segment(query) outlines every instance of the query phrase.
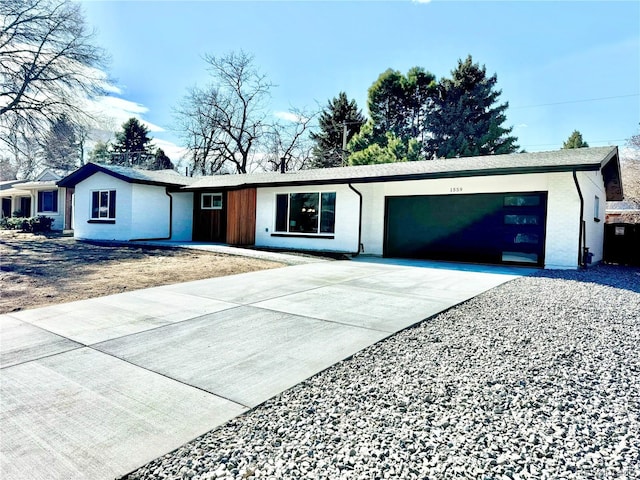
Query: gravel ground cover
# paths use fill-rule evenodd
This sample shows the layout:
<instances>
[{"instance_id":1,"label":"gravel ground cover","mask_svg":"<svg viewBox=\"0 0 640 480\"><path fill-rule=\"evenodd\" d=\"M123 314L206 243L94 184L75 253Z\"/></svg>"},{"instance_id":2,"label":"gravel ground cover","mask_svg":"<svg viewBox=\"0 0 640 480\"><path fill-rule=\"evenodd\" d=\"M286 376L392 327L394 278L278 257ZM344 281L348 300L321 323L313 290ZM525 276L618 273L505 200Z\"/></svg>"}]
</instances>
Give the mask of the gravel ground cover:
<instances>
[{"instance_id":1,"label":"gravel ground cover","mask_svg":"<svg viewBox=\"0 0 640 480\"><path fill-rule=\"evenodd\" d=\"M514 280L373 346L272 399L252 411L150 463L129 475L128 479L167 478L321 478L338 479L411 478L428 479L640 479L640 269L601 266L584 271L541 271L535 276Z\"/></svg>"}]
</instances>

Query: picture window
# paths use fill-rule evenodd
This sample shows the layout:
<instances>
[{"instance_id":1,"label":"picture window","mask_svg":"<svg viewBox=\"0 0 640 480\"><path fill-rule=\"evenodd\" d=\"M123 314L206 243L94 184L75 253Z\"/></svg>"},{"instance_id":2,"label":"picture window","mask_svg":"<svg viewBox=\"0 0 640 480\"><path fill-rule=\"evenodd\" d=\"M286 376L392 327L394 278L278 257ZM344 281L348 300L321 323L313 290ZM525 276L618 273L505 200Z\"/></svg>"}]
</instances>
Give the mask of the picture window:
<instances>
[{"instance_id":1,"label":"picture window","mask_svg":"<svg viewBox=\"0 0 640 480\"><path fill-rule=\"evenodd\" d=\"M275 228L276 232L306 234L333 234L335 230L335 214L336 192L312 192L304 193L276 194L276 209Z\"/></svg>"}]
</instances>

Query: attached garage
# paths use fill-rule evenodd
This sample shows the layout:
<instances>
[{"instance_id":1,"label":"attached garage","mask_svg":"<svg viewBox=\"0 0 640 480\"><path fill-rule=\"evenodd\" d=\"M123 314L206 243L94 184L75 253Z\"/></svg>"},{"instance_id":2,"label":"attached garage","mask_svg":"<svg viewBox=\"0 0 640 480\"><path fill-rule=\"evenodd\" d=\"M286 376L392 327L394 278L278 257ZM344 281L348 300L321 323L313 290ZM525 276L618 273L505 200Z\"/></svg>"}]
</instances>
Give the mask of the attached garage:
<instances>
[{"instance_id":1,"label":"attached garage","mask_svg":"<svg viewBox=\"0 0 640 480\"><path fill-rule=\"evenodd\" d=\"M392 196L385 199L385 233L384 256L500 264L522 264L544 266L544 255L547 196L546 192L502 193L437 195Z\"/></svg>"}]
</instances>

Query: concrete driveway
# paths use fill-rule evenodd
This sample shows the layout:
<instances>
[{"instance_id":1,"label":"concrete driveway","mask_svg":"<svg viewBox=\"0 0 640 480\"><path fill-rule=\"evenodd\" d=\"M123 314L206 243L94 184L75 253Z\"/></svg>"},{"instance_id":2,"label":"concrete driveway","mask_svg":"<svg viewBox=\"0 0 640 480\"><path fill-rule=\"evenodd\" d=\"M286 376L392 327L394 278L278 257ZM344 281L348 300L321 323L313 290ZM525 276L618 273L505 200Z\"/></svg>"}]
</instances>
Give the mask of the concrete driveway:
<instances>
[{"instance_id":1,"label":"concrete driveway","mask_svg":"<svg viewBox=\"0 0 640 480\"><path fill-rule=\"evenodd\" d=\"M74 478L108 479L121 476L187 442L385 337L529 271L520 269L458 268L424 262L328 261L166 286L14 313L0 316L0 475L1 479Z\"/></svg>"}]
</instances>

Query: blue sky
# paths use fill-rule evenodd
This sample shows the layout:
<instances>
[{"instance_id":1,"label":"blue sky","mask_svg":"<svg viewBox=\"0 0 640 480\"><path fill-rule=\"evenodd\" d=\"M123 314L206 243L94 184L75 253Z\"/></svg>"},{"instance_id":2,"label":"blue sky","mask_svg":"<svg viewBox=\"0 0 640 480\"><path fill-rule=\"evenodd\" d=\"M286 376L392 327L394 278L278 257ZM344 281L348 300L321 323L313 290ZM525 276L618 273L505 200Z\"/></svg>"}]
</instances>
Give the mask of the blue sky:
<instances>
[{"instance_id":1,"label":"blue sky","mask_svg":"<svg viewBox=\"0 0 640 480\"><path fill-rule=\"evenodd\" d=\"M592 146L623 144L627 138L638 131L640 119L640 1L494 1L324 1L113 1L89 0L83 2L88 24L97 30L97 41L111 56L109 72L120 92L111 104L150 123L154 138L179 144L179 135L171 131L172 109L191 86L208 82L203 53L218 55L241 49L255 56L255 63L277 86L272 90L272 112L285 111L291 107L315 109L343 90L366 112L367 89L386 68L404 71L418 65L440 77L447 76L459 60L469 54L491 74L497 73L502 102L508 100L507 123L512 126L521 146L530 151L557 149L576 128Z\"/></svg>"}]
</instances>

